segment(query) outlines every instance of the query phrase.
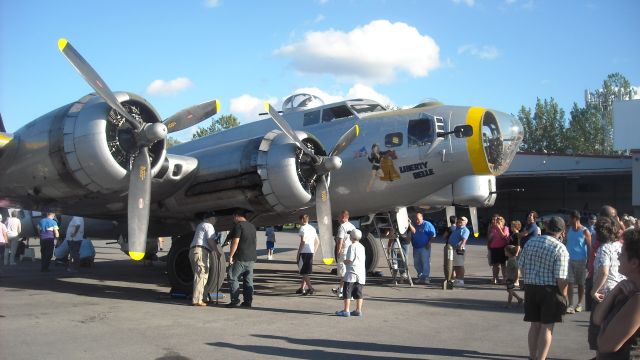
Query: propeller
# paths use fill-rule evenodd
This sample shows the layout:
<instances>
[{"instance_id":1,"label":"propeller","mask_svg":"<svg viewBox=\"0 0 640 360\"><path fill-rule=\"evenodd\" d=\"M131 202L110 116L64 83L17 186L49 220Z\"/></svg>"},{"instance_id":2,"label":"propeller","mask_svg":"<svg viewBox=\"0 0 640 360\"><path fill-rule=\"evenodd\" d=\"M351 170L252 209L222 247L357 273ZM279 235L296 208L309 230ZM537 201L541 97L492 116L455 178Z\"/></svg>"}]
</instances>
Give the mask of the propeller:
<instances>
[{"instance_id":1,"label":"propeller","mask_svg":"<svg viewBox=\"0 0 640 360\"><path fill-rule=\"evenodd\" d=\"M134 131L135 145L137 151L129 173L128 210L128 244L130 257L135 260L141 260L145 254L146 243L150 209L151 177L151 163L149 153L149 147L158 141L166 139L169 127L171 132L177 131L193 125L217 113L219 109L219 102L215 100L196 105L180 111L162 122L148 123L138 116L134 117L122 106L106 83L92 67L66 39L62 38L58 41L58 48L85 80L108 105L123 116Z\"/></svg>"},{"instance_id":2,"label":"propeller","mask_svg":"<svg viewBox=\"0 0 640 360\"><path fill-rule=\"evenodd\" d=\"M166 119L163 122L167 128L169 133L176 132L187 128L199 123L204 120L218 113L220 108L220 104L218 100L213 100L207 102L189 107L180 111Z\"/></svg>"},{"instance_id":3,"label":"propeller","mask_svg":"<svg viewBox=\"0 0 640 360\"><path fill-rule=\"evenodd\" d=\"M472 222L473 234L476 239L479 235L478 226L478 221L477 208L475 207L469 207L470 215L470 221Z\"/></svg>"},{"instance_id":4,"label":"propeller","mask_svg":"<svg viewBox=\"0 0 640 360\"><path fill-rule=\"evenodd\" d=\"M342 161L339 156L359 134L359 127L357 124L352 127L344 134L339 139L327 156L321 156L314 153L301 141L295 132L289 125L287 121L267 102L265 102L265 108L274 121L285 134L291 139L293 143L312 159L314 164L313 168L317 176L315 190L316 216L318 222L320 243L323 257L323 261L326 265L330 265L335 261L334 257L332 231L332 220L330 199L330 195L328 185L328 176L331 171L339 169L342 165Z\"/></svg>"}]
</instances>

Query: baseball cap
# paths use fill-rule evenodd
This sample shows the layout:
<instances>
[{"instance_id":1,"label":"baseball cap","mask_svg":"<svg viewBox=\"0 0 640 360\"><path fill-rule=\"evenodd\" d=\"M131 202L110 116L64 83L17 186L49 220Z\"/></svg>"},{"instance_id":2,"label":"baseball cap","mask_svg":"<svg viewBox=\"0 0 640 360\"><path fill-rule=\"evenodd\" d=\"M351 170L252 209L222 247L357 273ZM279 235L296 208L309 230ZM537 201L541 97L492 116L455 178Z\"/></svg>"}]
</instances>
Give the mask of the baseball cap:
<instances>
[{"instance_id":1,"label":"baseball cap","mask_svg":"<svg viewBox=\"0 0 640 360\"><path fill-rule=\"evenodd\" d=\"M458 217L458 219L464 221L464 222L468 222L468 219L464 216L460 216L462 217Z\"/></svg>"},{"instance_id":2,"label":"baseball cap","mask_svg":"<svg viewBox=\"0 0 640 360\"><path fill-rule=\"evenodd\" d=\"M589 219L592 220L597 220L597 216L594 214L593 214L589 216Z\"/></svg>"},{"instance_id":3,"label":"baseball cap","mask_svg":"<svg viewBox=\"0 0 640 360\"><path fill-rule=\"evenodd\" d=\"M553 216L547 221L546 226L546 230L552 233L556 233L564 231L566 227L565 228L565 223L563 219L561 217L557 216Z\"/></svg>"},{"instance_id":4,"label":"baseball cap","mask_svg":"<svg viewBox=\"0 0 640 360\"><path fill-rule=\"evenodd\" d=\"M354 240L359 241L362 237L362 233L360 230L356 229L355 229L350 232L350 236L351 240Z\"/></svg>"}]
</instances>

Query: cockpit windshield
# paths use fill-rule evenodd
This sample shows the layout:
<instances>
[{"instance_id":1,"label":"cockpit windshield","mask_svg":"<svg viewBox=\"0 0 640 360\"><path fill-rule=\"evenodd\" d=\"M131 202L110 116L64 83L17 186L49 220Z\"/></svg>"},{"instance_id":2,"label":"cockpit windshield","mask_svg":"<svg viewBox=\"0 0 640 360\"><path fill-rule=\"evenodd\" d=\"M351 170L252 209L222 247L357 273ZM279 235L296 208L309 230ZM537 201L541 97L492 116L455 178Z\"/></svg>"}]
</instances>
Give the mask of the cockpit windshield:
<instances>
[{"instance_id":1,"label":"cockpit windshield","mask_svg":"<svg viewBox=\"0 0 640 360\"><path fill-rule=\"evenodd\" d=\"M353 111L358 114L372 113L375 112L386 111L386 107L385 109L382 105L375 103L370 103L366 104L351 104L350 106Z\"/></svg>"},{"instance_id":2,"label":"cockpit windshield","mask_svg":"<svg viewBox=\"0 0 640 360\"><path fill-rule=\"evenodd\" d=\"M514 157L523 138L523 131L522 124L513 116L503 113L495 111L486 111L482 120L482 139L484 150L490 169L495 176L500 175L507 169Z\"/></svg>"}]
</instances>

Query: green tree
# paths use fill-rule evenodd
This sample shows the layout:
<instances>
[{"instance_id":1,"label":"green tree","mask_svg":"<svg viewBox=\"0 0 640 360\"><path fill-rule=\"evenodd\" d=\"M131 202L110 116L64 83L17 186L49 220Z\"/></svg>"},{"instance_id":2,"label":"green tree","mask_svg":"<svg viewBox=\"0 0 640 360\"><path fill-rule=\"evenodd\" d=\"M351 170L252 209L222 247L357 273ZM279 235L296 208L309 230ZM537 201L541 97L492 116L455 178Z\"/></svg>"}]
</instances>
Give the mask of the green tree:
<instances>
[{"instance_id":1,"label":"green tree","mask_svg":"<svg viewBox=\"0 0 640 360\"><path fill-rule=\"evenodd\" d=\"M601 136L603 136L604 150L604 154L613 154L613 101L628 100L633 99L636 92L627 78L623 75L619 73L611 73L607 77L603 82L602 88L586 94L587 107L592 106L599 112L603 131Z\"/></svg>"},{"instance_id":2,"label":"green tree","mask_svg":"<svg viewBox=\"0 0 640 360\"><path fill-rule=\"evenodd\" d=\"M526 108L522 106L518 114L518 118L522 122L525 135L521 149L527 151L557 153L565 153L567 149L567 142L565 138L565 113L553 98L542 100L538 98L532 114L531 108Z\"/></svg>"},{"instance_id":3,"label":"green tree","mask_svg":"<svg viewBox=\"0 0 640 360\"><path fill-rule=\"evenodd\" d=\"M192 139L196 139L228 129L238 126L240 124L237 118L233 115L229 114L230 115L223 115L216 119L212 119L211 124L207 127L199 127L195 133L193 134Z\"/></svg>"},{"instance_id":4,"label":"green tree","mask_svg":"<svg viewBox=\"0 0 640 360\"><path fill-rule=\"evenodd\" d=\"M169 136L168 138L167 136L166 144L167 148L169 148L175 145L181 144L182 142L176 138L174 137Z\"/></svg>"},{"instance_id":5,"label":"green tree","mask_svg":"<svg viewBox=\"0 0 640 360\"><path fill-rule=\"evenodd\" d=\"M606 153L606 148L604 132L604 128L601 119L600 113L596 107L592 105L588 105L584 108L579 107L575 102L570 113L570 121L569 126L566 131L567 148L571 150L574 154L602 154Z\"/></svg>"}]
</instances>

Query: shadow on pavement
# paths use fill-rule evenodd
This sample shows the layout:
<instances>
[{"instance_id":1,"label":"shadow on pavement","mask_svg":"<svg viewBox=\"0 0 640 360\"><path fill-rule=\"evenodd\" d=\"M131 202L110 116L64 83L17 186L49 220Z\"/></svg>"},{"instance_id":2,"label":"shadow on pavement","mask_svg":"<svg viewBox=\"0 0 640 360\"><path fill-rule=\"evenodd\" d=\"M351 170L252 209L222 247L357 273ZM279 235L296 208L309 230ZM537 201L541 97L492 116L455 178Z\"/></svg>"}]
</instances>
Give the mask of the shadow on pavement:
<instances>
[{"instance_id":1,"label":"shadow on pavement","mask_svg":"<svg viewBox=\"0 0 640 360\"><path fill-rule=\"evenodd\" d=\"M491 360L526 359L526 356L508 355L485 353L473 350L440 348L436 347L421 347L390 344L380 344L364 342L321 339L301 339L283 336L267 335L252 335L259 338L274 340L280 340L292 344L310 347L312 349L294 349L283 346L249 345L242 345L223 342L215 342L206 344L215 347L228 348L263 355L272 355L282 357L306 359L408 359L404 357L400 357L392 355L411 355L415 357L444 356L455 358L466 358ZM354 351L363 352L388 353L384 355L373 354L369 355L354 353Z\"/></svg>"}]
</instances>

